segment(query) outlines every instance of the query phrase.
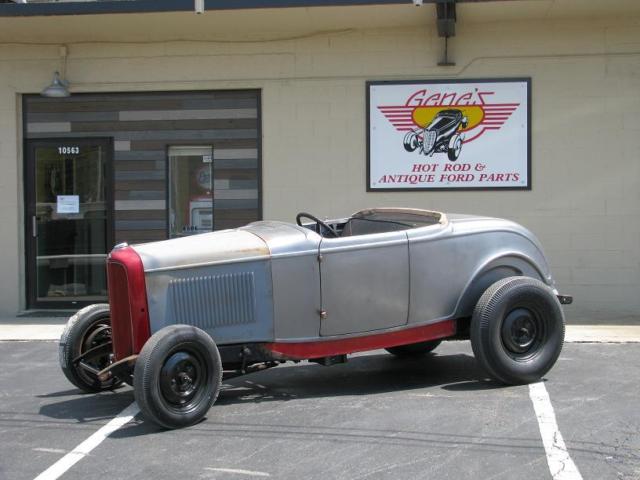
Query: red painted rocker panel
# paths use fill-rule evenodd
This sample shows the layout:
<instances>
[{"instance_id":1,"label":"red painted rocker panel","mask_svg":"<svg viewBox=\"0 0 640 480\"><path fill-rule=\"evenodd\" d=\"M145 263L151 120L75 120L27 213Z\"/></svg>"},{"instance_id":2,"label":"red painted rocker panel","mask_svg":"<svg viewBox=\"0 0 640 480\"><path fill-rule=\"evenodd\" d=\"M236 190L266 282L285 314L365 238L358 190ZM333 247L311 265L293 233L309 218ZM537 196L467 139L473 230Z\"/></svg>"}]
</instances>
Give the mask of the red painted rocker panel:
<instances>
[{"instance_id":1,"label":"red painted rocker panel","mask_svg":"<svg viewBox=\"0 0 640 480\"><path fill-rule=\"evenodd\" d=\"M264 344L265 349L277 355L291 359L307 359L339 355L409 344L449 337L456 334L456 320L447 320L438 323L389 332L349 338L302 342L276 342Z\"/></svg>"}]
</instances>

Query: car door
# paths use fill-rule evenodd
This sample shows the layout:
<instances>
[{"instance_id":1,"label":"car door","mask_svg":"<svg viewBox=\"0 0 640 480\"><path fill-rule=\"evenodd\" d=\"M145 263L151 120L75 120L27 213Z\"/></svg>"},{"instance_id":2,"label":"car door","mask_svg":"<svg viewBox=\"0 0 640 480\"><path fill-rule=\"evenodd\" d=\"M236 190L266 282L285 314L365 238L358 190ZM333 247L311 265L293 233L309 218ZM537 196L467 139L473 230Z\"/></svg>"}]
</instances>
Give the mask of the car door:
<instances>
[{"instance_id":1,"label":"car door","mask_svg":"<svg viewBox=\"0 0 640 480\"><path fill-rule=\"evenodd\" d=\"M409 284L409 264L408 239L405 231L391 232L352 236L341 238L323 238L319 246L321 283L321 317L320 336L340 335L384 329L404 325L408 320Z\"/></svg>"}]
</instances>

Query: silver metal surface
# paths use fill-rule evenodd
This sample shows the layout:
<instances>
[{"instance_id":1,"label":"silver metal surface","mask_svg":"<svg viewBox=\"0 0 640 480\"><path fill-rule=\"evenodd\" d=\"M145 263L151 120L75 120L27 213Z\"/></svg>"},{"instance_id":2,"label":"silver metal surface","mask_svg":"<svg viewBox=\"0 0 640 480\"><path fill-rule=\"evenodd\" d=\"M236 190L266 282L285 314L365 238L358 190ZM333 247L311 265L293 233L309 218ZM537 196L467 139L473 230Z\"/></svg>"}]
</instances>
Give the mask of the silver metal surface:
<instances>
[{"instance_id":1,"label":"silver metal surface","mask_svg":"<svg viewBox=\"0 0 640 480\"><path fill-rule=\"evenodd\" d=\"M168 302L173 308L173 316L177 322L193 325L205 330L213 329L217 327L251 323L255 321L255 290L254 271L243 272L214 275L195 276L186 278L175 278L169 281L168 288Z\"/></svg>"},{"instance_id":2,"label":"silver metal surface","mask_svg":"<svg viewBox=\"0 0 640 480\"><path fill-rule=\"evenodd\" d=\"M187 324L197 326L211 335L218 344L267 341L274 337L273 298L270 261L262 260L184 269L165 270L150 272L145 276L151 330L152 334L169 324Z\"/></svg>"},{"instance_id":3,"label":"silver metal surface","mask_svg":"<svg viewBox=\"0 0 640 480\"><path fill-rule=\"evenodd\" d=\"M209 265L242 261L264 259L269 257L269 250L264 242L257 236L245 230L235 229L237 230L226 230L143 244L132 246L141 258L146 272L194 268Z\"/></svg>"},{"instance_id":4,"label":"silver metal surface","mask_svg":"<svg viewBox=\"0 0 640 480\"><path fill-rule=\"evenodd\" d=\"M409 303L409 252L406 231L402 231L338 238L323 238L320 247L322 260L320 264L322 309L328 317L321 322L320 336L341 335L383 329L406 324L408 319Z\"/></svg>"},{"instance_id":5,"label":"silver metal surface","mask_svg":"<svg viewBox=\"0 0 640 480\"><path fill-rule=\"evenodd\" d=\"M489 285L506 276L523 275L540 279L551 287L555 286L538 240L522 226L506 220L465 215L446 215L422 210L393 208L364 211L387 215L424 215L430 225L387 232L324 239L312 229L282 222L262 221L241 228L134 246L144 264L152 332L172 323L189 323L206 329L219 344L258 341L305 341L336 336L347 338L371 331L396 331L402 328L469 316L480 296ZM335 219L326 221L340 231L348 219Z\"/></svg>"}]
</instances>

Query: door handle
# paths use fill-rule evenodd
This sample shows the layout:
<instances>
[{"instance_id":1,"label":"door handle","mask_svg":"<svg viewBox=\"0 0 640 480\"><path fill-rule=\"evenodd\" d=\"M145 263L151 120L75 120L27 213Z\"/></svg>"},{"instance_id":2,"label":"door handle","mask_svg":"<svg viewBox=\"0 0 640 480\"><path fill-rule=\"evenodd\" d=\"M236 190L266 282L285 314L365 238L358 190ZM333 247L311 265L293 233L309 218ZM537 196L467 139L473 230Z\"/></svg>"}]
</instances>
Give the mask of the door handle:
<instances>
[{"instance_id":1,"label":"door handle","mask_svg":"<svg viewBox=\"0 0 640 480\"><path fill-rule=\"evenodd\" d=\"M37 218L34 214L34 216L32 216L32 234L34 238L37 237Z\"/></svg>"}]
</instances>

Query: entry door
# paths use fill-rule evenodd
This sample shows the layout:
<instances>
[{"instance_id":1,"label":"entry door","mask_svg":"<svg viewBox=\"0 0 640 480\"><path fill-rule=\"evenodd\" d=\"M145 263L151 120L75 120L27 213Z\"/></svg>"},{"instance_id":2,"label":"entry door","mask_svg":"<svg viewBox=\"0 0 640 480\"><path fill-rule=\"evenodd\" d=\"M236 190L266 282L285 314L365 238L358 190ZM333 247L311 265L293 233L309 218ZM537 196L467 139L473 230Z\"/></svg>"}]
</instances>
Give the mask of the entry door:
<instances>
[{"instance_id":1,"label":"entry door","mask_svg":"<svg viewBox=\"0 0 640 480\"><path fill-rule=\"evenodd\" d=\"M60 308L69 308L107 300L107 290L105 262L108 250L113 246L112 191L112 144L110 139L58 139L54 140L32 140L27 143L27 209L26 228L27 250L27 290L29 307Z\"/></svg>"},{"instance_id":2,"label":"entry door","mask_svg":"<svg viewBox=\"0 0 640 480\"><path fill-rule=\"evenodd\" d=\"M321 296L322 310L326 313L321 320L320 335L324 336L345 334L377 330L403 325L408 322L409 286L409 263L408 242L406 232L402 231L337 238L323 238L320 245Z\"/></svg>"}]
</instances>

